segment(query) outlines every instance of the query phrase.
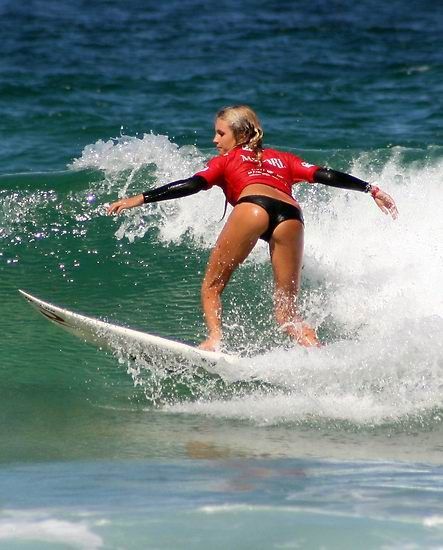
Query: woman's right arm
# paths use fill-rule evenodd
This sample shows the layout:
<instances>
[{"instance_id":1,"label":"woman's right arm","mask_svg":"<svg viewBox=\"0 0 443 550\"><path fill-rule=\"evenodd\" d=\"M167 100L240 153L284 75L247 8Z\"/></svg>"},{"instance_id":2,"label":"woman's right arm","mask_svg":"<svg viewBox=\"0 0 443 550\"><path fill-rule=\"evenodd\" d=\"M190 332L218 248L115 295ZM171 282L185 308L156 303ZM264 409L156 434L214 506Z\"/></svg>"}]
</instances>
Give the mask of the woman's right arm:
<instances>
[{"instance_id":1,"label":"woman's right arm","mask_svg":"<svg viewBox=\"0 0 443 550\"><path fill-rule=\"evenodd\" d=\"M195 175L189 178L172 182L160 187L129 198L122 199L111 204L108 208L107 214L120 214L123 210L133 208L143 204L179 198L191 195L207 188L207 182L205 178L199 175Z\"/></svg>"},{"instance_id":2,"label":"woman's right arm","mask_svg":"<svg viewBox=\"0 0 443 550\"><path fill-rule=\"evenodd\" d=\"M313 176L314 181L328 186L350 190L360 191L371 195L380 209L386 214L390 214L395 220L398 215L397 207L392 197L383 191L378 187L349 174L323 167L319 167L315 172Z\"/></svg>"}]
</instances>

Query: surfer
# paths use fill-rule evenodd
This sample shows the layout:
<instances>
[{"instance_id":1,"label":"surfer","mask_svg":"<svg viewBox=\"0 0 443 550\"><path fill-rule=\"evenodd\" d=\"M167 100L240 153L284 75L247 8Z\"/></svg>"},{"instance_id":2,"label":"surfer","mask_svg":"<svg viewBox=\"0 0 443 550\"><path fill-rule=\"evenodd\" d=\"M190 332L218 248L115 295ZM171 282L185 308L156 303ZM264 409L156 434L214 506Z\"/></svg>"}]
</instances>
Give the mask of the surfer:
<instances>
[{"instance_id":1,"label":"surfer","mask_svg":"<svg viewBox=\"0 0 443 550\"><path fill-rule=\"evenodd\" d=\"M222 310L221 295L235 269L245 260L260 238L268 242L274 278L274 307L276 319L283 331L303 346L316 346L320 345L314 328L301 318L296 305L296 298L300 287L304 242L304 225L303 216L299 203L292 197L292 184L303 181L368 193L383 212L397 218L397 210L394 200L378 187L370 184L351 175L305 162L299 157L291 153L263 147L263 131L256 113L248 106L238 105L221 109L216 115L214 143L220 155L209 160L205 168L189 178L173 182L135 196L116 201L109 206L107 214L120 214L123 210L149 203L188 196L216 185L222 188L228 202L234 207L227 220L210 255L201 290L203 312L208 331L208 338L199 346L203 349L214 350L220 345L222 336L221 319Z\"/></svg>"}]
</instances>

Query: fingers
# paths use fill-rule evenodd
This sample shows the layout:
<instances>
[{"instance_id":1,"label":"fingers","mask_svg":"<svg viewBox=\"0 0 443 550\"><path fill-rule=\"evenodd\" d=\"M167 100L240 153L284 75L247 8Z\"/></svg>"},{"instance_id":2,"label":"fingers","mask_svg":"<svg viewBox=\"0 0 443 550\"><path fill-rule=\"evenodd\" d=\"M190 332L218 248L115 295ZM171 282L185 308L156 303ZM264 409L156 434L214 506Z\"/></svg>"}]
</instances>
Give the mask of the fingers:
<instances>
[{"instance_id":1,"label":"fingers","mask_svg":"<svg viewBox=\"0 0 443 550\"><path fill-rule=\"evenodd\" d=\"M107 211L108 215L116 214L116 215L120 214L123 210L132 208L140 206L144 203L144 198L143 194L142 194L122 199L113 203L108 207Z\"/></svg>"},{"instance_id":2,"label":"fingers","mask_svg":"<svg viewBox=\"0 0 443 550\"><path fill-rule=\"evenodd\" d=\"M107 212L108 215L116 214L117 215L121 213L125 208L124 203L124 201L118 201L114 203L113 203L108 207Z\"/></svg>"},{"instance_id":3,"label":"fingers","mask_svg":"<svg viewBox=\"0 0 443 550\"><path fill-rule=\"evenodd\" d=\"M386 209L386 213L391 215L393 219L397 219L398 215L398 211L395 203L393 199L388 194L384 193L384 205Z\"/></svg>"},{"instance_id":4,"label":"fingers","mask_svg":"<svg viewBox=\"0 0 443 550\"><path fill-rule=\"evenodd\" d=\"M108 207L107 212L108 216L113 214L118 215L124 210L132 207L130 200L131 199L123 199L113 203Z\"/></svg>"},{"instance_id":5,"label":"fingers","mask_svg":"<svg viewBox=\"0 0 443 550\"><path fill-rule=\"evenodd\" d=\"M398 216L398 211L394 200L386 193L380 190L375 199L377 206L381 209L384 214L389 215L395 220Z\"/></svg>"},{"instance_id":6,"label":"fingers","mask_svg":"<svg viewBox=\"0 0 443 550\"><path fill-rule=\"evenodd\" d=\"M389 212L390 214L394 220L398 218L398 210L395 204L394 204L389 208Z\"/></svg>"},{"instance_id":7,"label":"fingers","mask_svg":"<svg viewBox=\"0 0 443 550\"><path fill-rule=\"evenodd\" d=\"M115 204L111 204L107 209L107 213L108 215L112 215L115 212L116 208Z\"/></svg>"}]
</instances>

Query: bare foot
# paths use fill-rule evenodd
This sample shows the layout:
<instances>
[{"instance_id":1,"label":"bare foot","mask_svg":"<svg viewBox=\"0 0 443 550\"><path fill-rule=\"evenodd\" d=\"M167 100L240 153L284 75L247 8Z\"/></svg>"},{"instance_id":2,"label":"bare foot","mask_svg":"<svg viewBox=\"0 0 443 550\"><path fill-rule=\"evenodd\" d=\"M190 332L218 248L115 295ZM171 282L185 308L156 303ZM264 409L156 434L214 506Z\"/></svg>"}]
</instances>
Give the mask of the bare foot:
<instances>
[{"instance_id":1,"label":"bare foot","mask_svg":"<svg viewBox=\"0 0 443 550\"><path fill-rule=\"evenodd\" d=\"M297 342L301 345L305 347L319 347L322 345L318 339L315 329L311 327L305 323L302 323L301 330L297 339Z\"/></svg>"},{"instance_id":2,"label":"bare foot","mask_svg":"<svg viewBox=\"0 0 443 550\"><path fill-rule=\"evenodd\" d=\"M207 351L217 351L220 347L220 343L221 341L219 337L209 337L199 345L198 348Z\"/></svg>"},{"instance_id":3,"label":"bare foot","mask_svg":"<svg viewBox=\"0 0 443 550\"><path fill-rule=\"evenodd\" d=\"M318 339L315 329L308 324L304 322L298 323L289 323L283 326L283 330L291 337L300 345L304 347L321 347L322 345Z\"/></svg>"}]
</instances>

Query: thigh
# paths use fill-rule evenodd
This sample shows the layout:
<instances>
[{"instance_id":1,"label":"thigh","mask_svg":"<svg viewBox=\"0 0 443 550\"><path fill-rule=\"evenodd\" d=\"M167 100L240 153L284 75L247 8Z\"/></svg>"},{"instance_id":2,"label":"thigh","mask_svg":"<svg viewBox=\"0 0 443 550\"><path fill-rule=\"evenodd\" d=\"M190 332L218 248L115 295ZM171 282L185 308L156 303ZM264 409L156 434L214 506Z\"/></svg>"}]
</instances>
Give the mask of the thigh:
<instances>
[{"instance_id":1,"label":"thigh","mask_svg":"<svg viewBox=\"0 0 443 550\"><path fill-rule=\"evenodd\" d=\"M270 243L270 251L276 290L282 292L287 295L296 295L300 286L301 273L303 262L304 238L304 226L299 220L286 220L278 225L274 231Z\"/></svg>"},{"instance_id":2,"label":"thigh","mask_svg":"<svg viewBox=\"0 0 443 550\"><path fill-rule=\"evenodd\" d=\"M251 251L262 233L267 229L269 222L269 217L265 210L261 207L250 203L242 203L235 206L218 238L209 260L205 277L205 281L210 284L217 282L226 284L230 276L237 266L244 261Z\"/></svg>"}]
</instances>

